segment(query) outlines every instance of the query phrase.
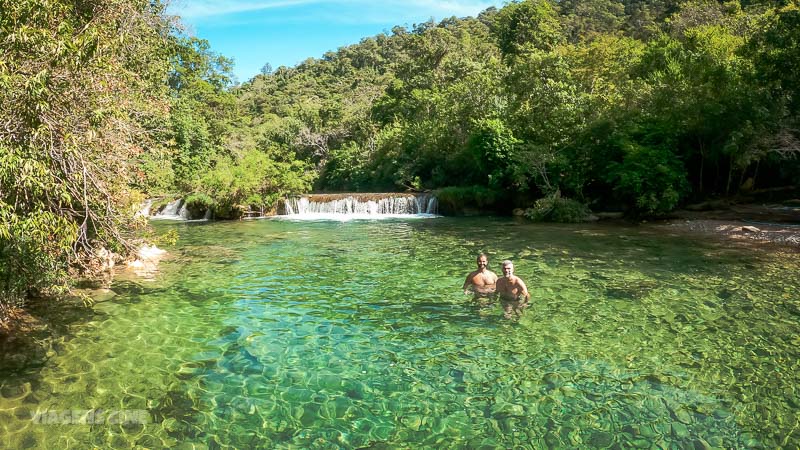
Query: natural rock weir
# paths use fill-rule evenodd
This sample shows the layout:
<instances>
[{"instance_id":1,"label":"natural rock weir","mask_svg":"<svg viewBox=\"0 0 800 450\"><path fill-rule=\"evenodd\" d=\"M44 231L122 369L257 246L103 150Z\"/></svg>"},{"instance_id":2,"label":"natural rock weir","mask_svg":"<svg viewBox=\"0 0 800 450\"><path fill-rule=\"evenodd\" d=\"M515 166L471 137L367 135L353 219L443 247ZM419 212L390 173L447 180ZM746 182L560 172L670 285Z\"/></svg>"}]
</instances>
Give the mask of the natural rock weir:
<instances>
[{"instance_id":1,"label":"natural rock weir","mask_svg":"<svg viewBox=\"0 0 800 450\"><path fill-rule=\"evenodd\" d=\"M416 194L402 193L343 193L341 194L313 194L290 198L285 200L279 210L279 215L296 216L334 215L378 217L385 216L432 215L438 214L438 204L435 196L427 193Z\"/></svg>"},{"instance_id":2,"label":"natural rock weir","mask_svg":"<svg viewBox=\"0 0 800 450\"><path fill-rule=\"evenodd\" d=\"M338 220L361 219L374 219L398 217L430 217L438 215L438 203L436 197L429 193L340 193L338 194L310 194L288 198L281 201L277 208L278 216L293 219L327 219ZM176 199L156 208L152 199L141 206L140 214L151 219L158 219L184 221L189 220L210 220L214 215L211 209L206 210L203 217L197 216L193 217L183 199ZM256 218L265 216L263 211L251 209L244 209L243 218Z\"/></svg>"}]
</instances>

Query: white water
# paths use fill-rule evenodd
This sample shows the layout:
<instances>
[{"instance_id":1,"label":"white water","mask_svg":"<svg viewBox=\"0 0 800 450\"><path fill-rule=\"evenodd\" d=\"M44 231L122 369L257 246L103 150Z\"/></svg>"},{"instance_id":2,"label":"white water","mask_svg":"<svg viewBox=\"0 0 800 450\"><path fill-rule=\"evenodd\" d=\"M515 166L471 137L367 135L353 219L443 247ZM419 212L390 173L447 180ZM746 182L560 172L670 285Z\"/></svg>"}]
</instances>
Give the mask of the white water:
<instances>
[{"instance_id":1,"label":"white water","mask_svg":"<svg viewBox=\"0 0 800 450\"><path fill-rule=\"evenodd\" d=\"M136 216L144 216L145 218L149 218L153 201L152 199L148 199L141 205L140 209L136 214Z\"/></svg>"},{"instance_id":2,"label":"white water","mask_svg":"<svg viewBox=\"0 0 800 450\"><path fill-rule=\"evenodd\" d=\"M150 219L157 220L189 220L190 215L183 199L178 199L167 204L163 210L159 213L150 217Z\"/></svg>"},{"instance_id":3,"label":"white water","mask_svg":"<svg viewBox=\"0 0 800 450\"><path fill-rule=\"evenodd\" d=\"M438 204L435 196L426 194L414 195L389 195L381 199L363 201L354 196L345 196L341 198L322 202L314 201L312 197L291 198L286 200L286 214L274 217L278 219L301 220L336 220L340 221L388 219L393 218L426 218L437 217Z\"/></svg>"}]
</instances>

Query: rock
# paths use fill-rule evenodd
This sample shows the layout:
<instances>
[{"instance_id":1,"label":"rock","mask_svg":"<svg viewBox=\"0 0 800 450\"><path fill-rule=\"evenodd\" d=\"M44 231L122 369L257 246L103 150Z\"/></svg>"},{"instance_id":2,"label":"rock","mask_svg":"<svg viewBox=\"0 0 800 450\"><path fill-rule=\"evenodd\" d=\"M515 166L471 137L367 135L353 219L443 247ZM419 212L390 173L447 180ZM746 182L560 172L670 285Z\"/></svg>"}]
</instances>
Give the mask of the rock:
<instances>
[{"instance_id":1,"label":"rock","mask_svg":"<svg viewBox=\"0 0 800 450\"><path fill-rule=\"evenodd\" d=\"M525 210L521 208L516 208L512 211L512 215L515 216L523 216L525 212Z\"/></svg>"},{"instance_id":2,"label":"rock","mask_svg":"<svg viewBox=\"0 0 800 450\"><path fill-rule=\"evenodd\" d=\"M593 214L600 220L618 220L623 218L625 213L621 212L598 212Z\"/></svg>"},{"instance_id":3,"label":"rock","mask_svg":"<svg viewBox=\"0 0 800 450\"><path fill-rule=\"evenodd\" d=\"M752 226L742 226L741 228L743 232L756 233L760 232L761 231L759 228Z\"/></svg>"},{"instance_id":4,"label":"rock","mask_svg":"<svg viewBox=\"0 0 800 450\"><path fill-rule=\"evenodd\" d=\"M679 422L672 422L672 432L675 437L683 439L689 437L690 434L688 428L683 424Z\"/></svg>"},{"instance_id":5,"label":"rock","mask_svg":"<svg viewBox=\"0 0 800 450\"><path fill-rule=\"evenodd\" d=\"M137 257L134 261L128 262L127 267L132 270L140 277L149 278L153 277L157 271L157 267L160 261L167 253L166 251L158 248L154 245L152 246L144 245L137 251Z\"/></svg>"},{"instance_id":6,"label":"rock","mask_svg":"<svg viewBox=\"0 0 800 450\"><path fill-rule=\"evenodd\" d=\"M721 210L725 210L730 209L730 203L725 200L712 200L704 202L685 206L685 209L691 211L700 211Z\"/></svg>"},{"instance_id":7,"label":"rock","mask_svg":"<svg viewBox=\"0 0 800 450\"><path fill-rule=\"evenodd\" d=\"M115 292L107 288L97 288L95 289L80 289L75 291L78 293L82 293L88 295L92 300L95 303L103 302L111 299L117 295Z\"/></svg>"},{"instance_id":8,"label":"rock","mask_svg":"<svg viewBox=\"0 0 800 450\"><path fill-rule=\"evenodd\" d=\"M673 412L675 418L680 422L684 424L688 424L691 423L691 416L686 410L682 409L678 409Z\"/></svg>"},{"instance_id":9,"label":"rock","mask_svg":"<svg viewBox=\"0 0 800 450\"><path fill-rule=\"evenodd\" d=\"M508 403L500 403L492 406L490 412L493 417L501 416L524 416L524 407L520 405Z\"/></svg>"},{"instance_id":10,"label":"rock","mask_svg":"<svg viewBox=\"0 0 800 450\"><path fill-rule=\"evenodd\" d=\"M154 245L150 246L144 244L137 252L139 259L146 261L152 261L157 260L163 257L167 252L164 250L158 248Z\"/></svg>"},{"instance_id":11,"label":"rock","mask_svg":"<svg viewBox=\"0 0 800 450\"><path fill-rule=\"evenodd\" d=\"M602 431L596 431L591 434L589 440L589 444L596 448L606 448L610 446L613 442L613 435L610 433Z\"/></svg>"},{"instance_id":12,"label":"rock","mask_svg":"<svg viewBox=\"0 0 800 450\"><path fill-rule=\"evenodd\" d=\"M100 248L95 254L95 259L99 262L101 271L108 271L114 268L115 264L115 260L119 256L105 248Z\"/></svg>"},{"instance_id":13,"label":"rock","mask_svg":"<svg viewBox=\"0 0 800 450\"><path fill-rule=\"evenodd\" d=\"M707 211L712 209L712 208L709 202L703 202L701 203L693 204L684 206L686 207L684 208L689 211Z\"/></svg>"},{"instance_id":14,"label":"rock","mask_svg":"<svg viewBox=\"0 0 800 450\"><path fill-rule=\"evenodd\" d=\"M700 438L693 440L693 443L695 450L710 450L713 448L708 442L701 438Z\"/></svg>"}]
</instances>

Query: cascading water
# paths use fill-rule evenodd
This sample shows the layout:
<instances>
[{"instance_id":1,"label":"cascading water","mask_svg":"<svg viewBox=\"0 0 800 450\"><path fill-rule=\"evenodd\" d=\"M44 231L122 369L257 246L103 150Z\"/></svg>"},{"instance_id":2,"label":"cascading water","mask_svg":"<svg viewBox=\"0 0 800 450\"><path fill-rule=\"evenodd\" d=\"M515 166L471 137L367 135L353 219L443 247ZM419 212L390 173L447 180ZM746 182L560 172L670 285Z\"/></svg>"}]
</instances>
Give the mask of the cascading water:
<instances>
[{"instance_id":1,"label":"cascading water","mask_svg":"<svg viewBox=\"0 0 800 450\"><path fill-rule=\"evenodd\" d=\"M136 216L142 216L146 218L150 217L151 209L153 203L153 199L147 199L142 205L140 209L136 214Z\"/></svg>"},{"instance_id":2,"label":"cascading water","mask_svg":"<svg viewBox=\"0 0 800 450\"><path fill-rule=\"evenodd\" d=\"M149 217L152 219L177 220L187 220L190 218L190 214L183 199L178 199L169 203L157 214Z\"/></svg>"},{"instance_id":3,"label":"cascading water","mask_svg":"<svg viewBox=\"0 0 800 450\"><path fill-rule=\"evenodd\" d=\"M437 214L438 204L435 196L428 194L320 194L286 199L283 217L295 219L331 219L336 220L363 219L374 219L398 217L433 217Z\"/></svg>"}]
</instances>

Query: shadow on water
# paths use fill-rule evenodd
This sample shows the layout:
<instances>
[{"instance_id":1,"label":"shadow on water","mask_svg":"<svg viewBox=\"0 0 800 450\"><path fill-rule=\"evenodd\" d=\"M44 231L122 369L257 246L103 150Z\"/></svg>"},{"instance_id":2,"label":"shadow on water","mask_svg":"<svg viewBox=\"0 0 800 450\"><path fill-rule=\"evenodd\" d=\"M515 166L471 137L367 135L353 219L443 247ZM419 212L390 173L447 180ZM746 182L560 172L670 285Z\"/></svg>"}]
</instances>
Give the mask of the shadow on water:
<instances>
[{"instance_id":1,"label":"shadow on water","mask_svg":"<svg viewBox=\"0 0 800 450\"><path fill-rule=\"evenodd\" d=\"M747 268L757 269L762 262L772 259L769 251L744 252L740 250L753 248L753 243L748 241L732 243L711 237L701 239L689 233L669 232L651 225L563 224L539 224L506 218L491 218L480 221L473 226L452 227L452 219L443 219L428 223L409 223L408 227L433 239L450 238L457 242L466 250L464 264L471 269L471 261L476 253L487 252L491 255L490 266L495 271L501 259L524 260L540 260L549 265L557 265L572 258L601 261L635 262L637 270L654 274L663 273L666 265L665 258L674 258L692 263L687 265L669 263L669 269L674 272L702 269L713 270L730 262L732 254Z\"/></svg>"},{"instance_id":2,"label":"shadow on water","mask_svg":"<svg viewBox=\"0 0 800 450\"><path fill-rule=\"evenodd\" d=\"M70 339L73 335L72 327L104 315L84 304L80 299L71 298L62 300L44 299L34 299L29 301L26 306L26 311L29 316L27 321L28 329L24 330L16 335L9 336L0 340L0 377L4 382L10 382L18 377L25 377L24 381L16 380L21 383L33 381L29 377L39 369L44 366L51 355L59 351L59 343Z\"/></svg>"}]
</instances>

